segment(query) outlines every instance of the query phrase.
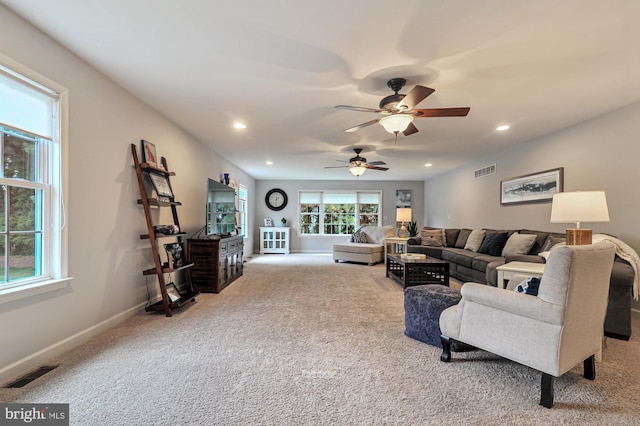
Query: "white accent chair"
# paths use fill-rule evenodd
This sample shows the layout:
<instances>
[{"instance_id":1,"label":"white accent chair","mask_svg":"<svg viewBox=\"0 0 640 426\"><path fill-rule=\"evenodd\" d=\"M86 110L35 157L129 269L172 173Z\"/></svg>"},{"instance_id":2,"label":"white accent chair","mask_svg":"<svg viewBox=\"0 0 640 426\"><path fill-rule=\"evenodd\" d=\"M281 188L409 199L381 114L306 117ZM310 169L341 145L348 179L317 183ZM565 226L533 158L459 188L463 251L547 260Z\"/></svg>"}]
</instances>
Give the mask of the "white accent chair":
<instances>
[{"instance_id":1,"label":"white accent chair","mask_svg":"<svg viewBox=\"0 0 640 426\"><path fill-rule=\"evenodd\" d=\"M595 379L595 356L601 349L611 272L615 253L614 247L606 242L591 245L569 246L558 246L552 250L540 282L537 297L509 290L519 283L510 282L507 290L475 283L465 283L461 290L462 298L460 303L443 311L440 317L441 339L443 346L441 360L448 363L451 359L451 342L459 341L496 354L542 372L540 405L551 409L554 400L553 387L555 377L559 377L582 361L584 366L584 377L591 380Z\"/></svg>"}]
</instances>

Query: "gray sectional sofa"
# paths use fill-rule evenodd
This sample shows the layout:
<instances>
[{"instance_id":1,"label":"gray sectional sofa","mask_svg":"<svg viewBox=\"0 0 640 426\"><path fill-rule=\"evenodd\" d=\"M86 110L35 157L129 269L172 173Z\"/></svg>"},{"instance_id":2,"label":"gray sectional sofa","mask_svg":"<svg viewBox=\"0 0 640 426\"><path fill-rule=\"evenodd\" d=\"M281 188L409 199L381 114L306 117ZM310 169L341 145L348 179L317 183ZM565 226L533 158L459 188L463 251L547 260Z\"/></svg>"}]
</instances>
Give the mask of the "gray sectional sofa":
<instances>
[{"instance_id":1,"label":"gray sectional sofa","mask_svg":"<svg viewBox=\"0 0 640 426\"><path fill-rule=\"evenodd\" d=\"M554 245L564 239L564 234L524 229L516 230L494 230L486 229L479 247L477 240L479 230L425 227L418 236L408 240L408 253L420 253L449 262L450 268L450 276L464 282L470 281L497 286L497 266L513 261L544 263L546 253ZM631 335L631 305L633 284L635 276L634 270L629 263L616 256L610 282L608 308L605 323L605 335L627 341ZM534 240L529 248L523 247L527 252L515 250L504 251L510 243L509 239L515 232L521 240ZM536 237L522 237L532 234ZM442 239L438 234L442 232ZM474 241L469 240L470 235ZM492 240L495 244L491 245Z\"/></svg>"}]
</instances>

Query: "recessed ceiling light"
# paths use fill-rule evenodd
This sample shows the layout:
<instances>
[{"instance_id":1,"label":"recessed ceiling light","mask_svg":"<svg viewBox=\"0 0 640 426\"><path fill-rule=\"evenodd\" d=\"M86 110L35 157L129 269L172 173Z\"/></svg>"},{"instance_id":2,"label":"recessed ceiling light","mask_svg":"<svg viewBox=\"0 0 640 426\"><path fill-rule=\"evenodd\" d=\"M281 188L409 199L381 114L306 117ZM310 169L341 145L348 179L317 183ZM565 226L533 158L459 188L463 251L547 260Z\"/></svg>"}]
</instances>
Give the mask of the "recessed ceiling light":
<instances>
[{"instance_id":1,"label":"recessed ceiling light","mask_svg":"<svg viewBox=\"0 0 640 426\"><path fill-rule=\"evenodd\" d=\"M271 165L274 163L271 161L266 161L265 165L266 164L267 165Z\"/></svg>"},{"instance_id":2,"label":"recessed ceiling light","mask_svg":"<svg viewBox=\"0 0 640 426\"><path fill-rule=\"evenodd\" d=\"M432 167L432 163L427 163L423 166L428 167Z\"/></svg>"},{"instance_id":3,"label":"recessed ceiling light","mask_svg":"<svg viewBox=\"0 0 640 426\"><path fill-rule=\"evenodd\" d=\"M238 122L237 122L233 124L233 127L237 129L245 129L246 127L246 125L242 123Z\"/></svg>"},{"instance_id":4,"label":"recessed ceiling light","mask_svg":"<svg viewBox=\"0 0 640 426\"><path fill-rule=\"evenodd\" d=\"M511 127L508 125L501 125L496 128L497 131L505 131L509 129Z\"/></svg>"}]
</instances>

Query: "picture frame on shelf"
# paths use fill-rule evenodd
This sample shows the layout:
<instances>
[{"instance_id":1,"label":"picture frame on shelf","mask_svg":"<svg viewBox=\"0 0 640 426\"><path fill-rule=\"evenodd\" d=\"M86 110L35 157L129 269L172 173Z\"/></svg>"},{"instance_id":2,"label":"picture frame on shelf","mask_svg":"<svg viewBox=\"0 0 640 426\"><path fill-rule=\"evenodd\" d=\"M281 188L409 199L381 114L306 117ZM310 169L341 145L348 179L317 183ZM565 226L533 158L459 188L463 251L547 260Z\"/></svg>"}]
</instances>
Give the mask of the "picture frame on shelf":
<instances>
[{"instance_id":1,"label":"picture frame on shelf","mask_svg":"<svg viewBox=\"0 0 640 426\"><path fill-rule=\"evenodd\" d=\"M158 167L158 163L157 159L156 148L154 144L150 142L145 140L141 140L143 157L143 162L147 163L152 166Z\"/></svg>"},{"instance_id":2,"label":"picture frame on shelf","mask_svg":"<svg viewBox=\"0 0 640 426\"><path fill-rule=\"evenodd\" d=\"M166 176L156 173L149 173L149 177L154 188L158 196L158 197L162 197L171 199L175 198L171 188L168 180Z\"/></svg>"},{"instance_id":3,"label":"picture frame on shelf","mask_svg":"<svg viewBox=\"0 0 640 426\"><path fill-rule=\"evenodd\" d=\"M543 171L516 177L501 181L500 185L500 201L501 205L509 205L531 203L551 202L554 194L558 193L563 191L563 167Z\"/></svg>"},{"instance_id":4,"label":"picture frame on shelf","mask_svg":"<svg viewBox=\"0 0 640 426\"><path fill-rule=\"evenodd\" d=\"M169 266L169 268L173 269L181 267L184 265L183 256L183 248L181 243L170 243L164 245L167 253L167 257Z\"/></svg>"},{"instance_id":5,"label":"picture frame on shelf","mask_svg":"<svg viewBox=\"0 0 640 426\"><path fill-rule=\"evenodd\" d=\"M166 285L166 289L167 295L172 303L176 302L182 297L178 290L176 286L173 282L171 282Z\"/></svg>"},{"instance_id":6,"label":"picture frame on shelf","mask_svg":"<svg viewBox=\"0 0 640 426\"><path fill-rule=\"evenodd\" d=\"M273 227L273 222L271 218L265 218L264 221L264 226L267 227Z\"/></svg>"}]
</instances>

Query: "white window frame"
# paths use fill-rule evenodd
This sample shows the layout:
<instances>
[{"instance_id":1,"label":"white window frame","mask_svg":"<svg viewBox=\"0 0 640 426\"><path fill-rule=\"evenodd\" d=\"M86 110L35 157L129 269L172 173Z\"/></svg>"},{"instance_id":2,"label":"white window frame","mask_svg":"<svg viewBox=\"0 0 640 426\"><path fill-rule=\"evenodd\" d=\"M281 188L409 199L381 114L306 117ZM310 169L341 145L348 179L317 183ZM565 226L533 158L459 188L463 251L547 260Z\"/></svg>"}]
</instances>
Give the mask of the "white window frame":
<instances>
[{"instance_id":1,"label":"white window frame","mask_svg":"<svg viewBox=\"0 0 640 426\"><path fill-rule=\"evenodd\" d=\"M42 218L43 229L42 252L42 275L34 279L28 279L7 283L0 288L0 304L30 297L64 288L73 277L68 277L68 234L64 207L67 203L66 192L62 189L67 188L68 180L67 156L68 150L68 90L60 85L4 55L0 53L0 64L7 74L21 77L34 83L34 87L41 86L58 94L58 109L54 108L54 128L52 140L40 149L46 150L45 155L40 156L40 173L45 173L43 180L47 183L25 182L18 183L14 180L4 178L0 179L0 184L4 181L11 181L10 186L32 187L44 190Z\"/></svg>"},{"instance_id":2,"label":"white window frame","mask_svg":"<svg viewBox=\"0 0 640 426\"><path fill-rule=\"evenodd\" d=\"M238 196L239 202L239 213L240 217L239 224L241 230L240 233L243 237L247 237L248 222L248 217L247 213L248 207L247 205L248 201L248 190L245 185L239 184ZM242 198L241 194L244 192L246 198Z\"/></svg>"},{"instance_id":3,"label":"white window frame","mask_svg":"<svg viewBox=\"0 0 640 426\"><path fill-rule=\"evenodd\" d=\"M382 224L382 210L383 202L382 198L383 192L380 190L344 190L316 189L310 190L298 190L298 211L297 215L298 233L299 237L308 237L312 238L323 237L332 237L348 235L350 234L328 234L324 233L324 205L323 194L348 194L356 196L355 229L357 229L361 226L359 222L359 194L377 194L379 199L379 205L377 214L378 218L377 223ZM301 218L302 214L301 207L301 193L315 193L320 194L321 198L319 216L319 234L310 234L302 232L302 226L303 226Z\"/></svg>"}]
</instances>

